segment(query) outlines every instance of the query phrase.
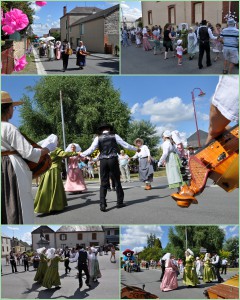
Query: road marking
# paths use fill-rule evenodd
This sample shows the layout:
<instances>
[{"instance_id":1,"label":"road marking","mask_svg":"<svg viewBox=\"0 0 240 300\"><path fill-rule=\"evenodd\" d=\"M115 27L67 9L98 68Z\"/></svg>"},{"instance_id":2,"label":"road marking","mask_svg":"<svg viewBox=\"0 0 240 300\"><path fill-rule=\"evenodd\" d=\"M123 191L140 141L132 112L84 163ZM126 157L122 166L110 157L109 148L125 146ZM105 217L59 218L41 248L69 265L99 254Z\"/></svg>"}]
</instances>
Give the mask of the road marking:
<instances>
[{"instance_id":1,"label":"road marking","mask_svg":"<svg viewBox=\"0 0 240 300\"><path fill-rule=\"evenodd\" d=\"M39 57L35 48L33 48L33 52L35 60L37 71L39 76L40 75L47 75L47 72L46 72L44 67Z\"/></svg>"}]
</instances>

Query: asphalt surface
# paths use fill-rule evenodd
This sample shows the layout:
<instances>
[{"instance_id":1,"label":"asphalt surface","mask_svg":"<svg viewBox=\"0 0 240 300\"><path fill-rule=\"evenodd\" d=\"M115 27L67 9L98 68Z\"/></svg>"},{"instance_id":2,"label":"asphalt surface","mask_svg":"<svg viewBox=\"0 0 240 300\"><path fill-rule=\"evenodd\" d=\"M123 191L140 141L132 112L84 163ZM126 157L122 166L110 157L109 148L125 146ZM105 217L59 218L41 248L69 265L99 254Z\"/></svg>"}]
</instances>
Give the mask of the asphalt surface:
<instances>
[{"instance_id":1,"label":"asphalt surface","mask_svg":"<svg viewBox=\"0 0 240 300\"><path fill-rule=\"evenodd\" d=\"M86 65L83 70L80 70L78 66L76 66L76 55L73 54L69 57L68 68L65 73L62 71L63 65L61 60L57 60L49 61L47 57L43 57L39 58L38 53L34 51L36 65L38 71L38 75L52 75L54 74L63 75L71 74L69 75L96 74L119 74L119 59L114 57L111 55L98 54L94 54L87 56L86 61Z\"/></svg>"},{"instance_id":2,"label":"asphalt surface","mask_svg":"<svg viewBox=\"0 0 240 300\"><path fill-rule=\"evenodd\" d=\"M123 270L121 272L121 281L124 285L121 286L123 287L126 285L140 287L138 288L143 288L143 284L145 284L145 291L149 292L155 295L159 296L159 299L206 299L203 293L206 289L213 285L218 284L216 280L212 283L204 283L201 279L199 285L194 288L188 288L183 284L182 277L182 273L178 277L178 289L166 292L162 292L160 289L160 280L161 270L149 270L144 270L141 272L135 272L129 273ZM238 271L234 272L235 271L230 271L225 275L221 275L224 280L226 280L238 273Z\"/></svg>"},{"instance_id":3,"label":"asphalt surface","mask_svg":"<svg viewBox=\"0 0 240 300\"><path fill-rule=\"evenodd\" d=\"M101 212L99 208L99 184L96 180L87 183L88 192L81 194L67 194L68 204L64 211L48 215L40 214L35 214L35 224L130 224L220 224L238 224L238 213L239 209L238 194L238 188L231 193L227 193L217 186L213 185L210 179L203 193L197 197L198 201L197 205L192 204L189 208L182 208L178 207L175 201L169 195L175 191L168 188L166 177L154 178L152 185L152 190L145 192L143 182L136 181L122 184L125 195L124 202L128 205L120 209L116 209L116 192L111 191L107 193L107 202L108 206L106 212ZM34 197L37 191L37 188L33 186L33 191Z\"/></svg>"},{"instance_id":4,"label":"asphalt surface","mask_svg":"<svg viewBox=\"0 0 240 300\"><path fill-rule=\"evenodd\" d=\"M178 66L177 57L173 58L173 53L169 52L167 60L164 60L164 47L161 53L158 49L157 55L153 55L153 50L149 51L144 51L142 47L136 48L135 43L130 46L126 47L121 47L121 74L195 74L199 75L208 74L222 74L223 68L223 57L220 53L220 59L216 62L214 62L215 54L211 51L212 66L206 68L206 55L204 55L203 62L203 69L199 70L198 65L198 54L195 55L194 59L190 61L188 58L188 55L183 55L183 62L182 66ZM233 74L238 74L238 67L234 67Z\"/></svg>"},{"instance_id":5,"label":"asphalt surface","mask_svg":"<svg viewBox=\"0 0 240 300\"><path fill-rule=\"evenodd\" d=\"M19 299L55 299L59 298L72 299L81 299L85 298L98 299L114 299L119 298L119 253L117 250L116 255L116 263L110 263L110 254L101 256L98 257L100 269L102 276L99 280L98 278L99 283L93 283L92 281L90 290L85 284L85 274L83 277L83 286L81 290L78 289L77 269L74 267L78 264L75 262L70 264L71 270L70 274L65 275L64 262L59 262L59 272L61 284L61 289L58 290L54 288L47 289L38 284L33 281L36 272L31 265L28 272L24 272L24 266L18 266L18 273L12 273L11 266L5 266L5 260L2 258L2 270L1 285L2 283L1 294L2 298Z\"/></svg>"}]
</instances>

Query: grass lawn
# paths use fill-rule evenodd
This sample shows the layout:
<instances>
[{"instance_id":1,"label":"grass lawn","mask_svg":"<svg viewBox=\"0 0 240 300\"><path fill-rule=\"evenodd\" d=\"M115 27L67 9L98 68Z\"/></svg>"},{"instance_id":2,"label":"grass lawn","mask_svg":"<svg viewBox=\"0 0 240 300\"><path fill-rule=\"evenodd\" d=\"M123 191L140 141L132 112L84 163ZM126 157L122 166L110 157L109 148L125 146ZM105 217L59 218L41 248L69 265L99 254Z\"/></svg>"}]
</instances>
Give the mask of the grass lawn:
<instances>
[{"instance_id":1,"label":"grass lawn","mask_svg":"<svg viewBox=\"0 0 240 300\"><path fill-rule=\"evenodd\" d=\"M19 72L13 72L14 75L18 75L19 73L19 75L28 74L37 74L37 70L35 60L33 53L32 52L29 58L29 55L26 55L26 59L28 63L25 68L25 69Z\"/></svg>"}]
</instances>

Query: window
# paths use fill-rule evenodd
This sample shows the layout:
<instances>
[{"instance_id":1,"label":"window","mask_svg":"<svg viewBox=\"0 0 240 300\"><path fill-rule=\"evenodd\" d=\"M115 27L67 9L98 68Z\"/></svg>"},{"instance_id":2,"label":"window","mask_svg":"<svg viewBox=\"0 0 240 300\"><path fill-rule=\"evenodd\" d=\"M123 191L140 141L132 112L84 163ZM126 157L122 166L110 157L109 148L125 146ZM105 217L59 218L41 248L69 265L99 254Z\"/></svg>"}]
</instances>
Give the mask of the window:
<instances>
[{"instance_id":1,"label":"window","mask_svg":"<svg viewBox=\"0 0 240 300\"><path fill-rule=\"evenodd\" d=\"M92 240L96 240L97 238L97 233L92 233Z\"/></svg>"},{"instance_id":2,"label":"window","mask_svg":"<svg viewBox=\"0 0 240 300\"><path fill-rule=\"evenodd\" d=\"M175 5L171 5L169 6L168 7L168 23L172 24L176 24L176 10Z\"/></svg>"},{"instance_id":3,"label":"window","mask_svg":"<svg viewBox=\"0 0 240 300\"><path fill-rule=\"evenodd\" d=\"M66 29L68 29L68 21L67 19L65 25Z\"/></svg>"},{"instance_id":4,"label":"window","mask_svg":"<svg viewBox=\"0 0 240 300\"><path fill-rule=\"evenodd\" d=\"M227 21L226 15L230 14L229 13L229 9L231 13L235 15L235 17L237 17L236 21L237 20L239 19L239 12L238 5L238 1L223 1L222 4L222 23L226 23Z\"/></svg>"},{"instance_id":5,"label":"window","mask_svg":"<svg viewBox=\"0 0 240 300\"><path fill-rule=\"evenodd\" d=\"M204 2L192 2L192 22L193 24L197 22L200 23L204 18Z\"/></svg>"},{"instance_id":6,"label":"window","mask_svg":"<svg viewBox=\"0 0 240 300\"><path fill-rule=\"evenodd\" d=\"M84 24L80 24L80 35L84 35Z\"/></svg>"},{"instance_id":7,"label":"window","mask_svg":"<svg viewBox=\"0 0 240 300\"><path fill-rule=\"evenodd\" d=\"M107 235L111 235L111 231L109 230L107 230Z\"/></svg>"},{"instance_id":8,"label":"window","mask_svg":"<svg viewBox=\"0 0 240 300\"><path fill-rule=\"evenodd\" d=\"M9 252L9 249L7 245L7 252Z\"/></svg>"},{"instance_id":9,"label":"window","mask_svg":"<svg viewBox=\"0 0 240 300\"><path fill-rule=\"evenodd\" d=\"M152 17L152 11L148 11L148 24L151 25L153 24Z\"/></svg>"},{"instance_id":10,"label":"window","mask_svg":"<svg viewBox=\"0 0 240 300\"><path fill-rule=\"evenodd\" d=\"M78 233L78 240L82 240L83 238L83 237L82 233Z\"/></svg>"},{"instance_id":11,"label":"window","mask_svg":"<svg viewBox=\"0 0 240 300\"><path fill-rule=\"evenodd\" d=\"M119 235L119 229L115 229L114 231L114 235Z\"/></svg>"},{"instance_id":12,"label":"window","mask_svg":"<svg viewBox=\"0 0 240 300\"><path fill-rule=\"evenodd\" d=\"M60 239L61 241L66 240L67 240L67 235L65 234L60 234Z\"/></svg>"},{"instance_id":13,"label":"window","mask_svg":"<svg viewBox=\"0 0 240 300\"><path fill-rule=\"evenodd\" d=\"M2 252L4 252L4 246L2 246Z\"/></svg>"},{"instance_id":14,"label":"window","mask_svg":"<svg viewBox=\"0 0 240 300\"><path fill-rule=\"evenodd\" d=\"M68 245L64 244L61 244L61 249L66 249L64 248Z\"/></svg>"},{"instance_id":15,"label":"window","mask_svg":"<svg viewBox=\"0 0 240 300\"><path fill-rule=\"evenodd\" d=\"M45 238L48 242L50 239L49 238L49 234L45 234Z\"/></svg>"}]
</instances>

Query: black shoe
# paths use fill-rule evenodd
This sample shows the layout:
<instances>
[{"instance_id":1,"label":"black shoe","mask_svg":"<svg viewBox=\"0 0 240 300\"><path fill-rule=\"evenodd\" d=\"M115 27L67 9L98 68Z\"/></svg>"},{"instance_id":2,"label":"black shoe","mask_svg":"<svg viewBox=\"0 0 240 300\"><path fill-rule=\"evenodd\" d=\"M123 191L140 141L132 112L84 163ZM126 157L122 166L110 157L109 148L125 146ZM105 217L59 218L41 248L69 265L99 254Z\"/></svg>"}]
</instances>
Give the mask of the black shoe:
<instances>
[{"instance_id":1,"label":"black shoe","mask_svg":"<svg viewBox=\"0 0 240 300\"><path fill-rule=\"evenodd\" d=\"M69 274L71 270L71 269L70 267L69 270Z\"/></svg>"},{"instance_id":2,"label":"black shoe","mask_svg":"<svg viewBox=\"0 0 240 300\"><path fill-rule=\"evenodd\" d=\"M91 287L91 286L88 282L88 285L86 282L86 284L90 289Z\"/></svg>"},{"instance_id":3,"label":"black shoe","mask_svg":"<svg viewBox=\"0 0 240 300\"><path fill-rule=\"evenodd\" d=\"M120 203L122 204L117 204L117 208L121 208L126 206L126 204L124 203Z\"/></svg>"},{"instance_id":4,"label":"black shoe","mask_svg":"<svg viewBox=\"0 0 240 300\"><path fill-rule=\"evenodd\" d=\"M204 67L202 66L200 67L199 65L199 69L202 69Z\"/></svg>"},{"instance_id":5,"label":"black shoe","mask_svg":"<svg viewBox=\"0 0 240 300\"><path fill-rule=\"evenodd\" d=\"M100 205L100 210L104 212L106 212L106 206L104 205Z\"/></svg>"},{"instance_id":6,"label":"black shoe","mask_svg":"<svg viewBox=\"0 0 240 300\"><path fill-rule=\"evenodd\" d=\"M213 64L209 64L209 65L206 66L208 67L213 66L211 65Z\"/></svg>"},{"instance_id":7,"label":"black shoe","mask_svg":"<svg viewBox=\"0 0 240 300\"><path fill-rule=\"evenodd\" d=\"M54 288L57 289L57 290L62 288L60 287L62 286L58 286Z\"/></svg>"}]
</instances>

